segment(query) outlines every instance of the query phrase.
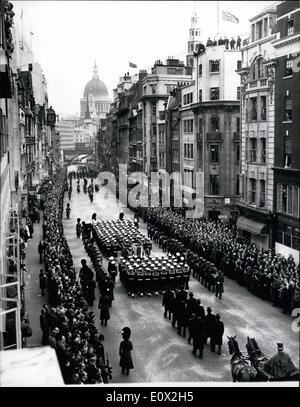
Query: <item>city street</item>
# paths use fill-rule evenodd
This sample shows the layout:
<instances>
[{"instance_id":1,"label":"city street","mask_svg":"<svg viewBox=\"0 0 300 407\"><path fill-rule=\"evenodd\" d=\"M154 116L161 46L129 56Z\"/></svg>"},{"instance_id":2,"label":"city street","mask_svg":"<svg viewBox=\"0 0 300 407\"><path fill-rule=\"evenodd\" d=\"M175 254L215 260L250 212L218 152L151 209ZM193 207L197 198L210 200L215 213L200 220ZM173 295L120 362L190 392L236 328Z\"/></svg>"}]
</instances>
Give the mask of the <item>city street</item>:
<instances>
[{"instance_id":1,"label":"city street","mask_svg":"<svg viewBox=\"0 0 300 407\"><path fill-rule=\"evenodd\" d=\"M162 296L147 298L143 297L129 298L118 279L114 293L115 299L110 310L111 317L107 327L100 326L98 304L99 293L96 288L96 298L93 309L95 313L99 331L103 333L105 337L104 345L113 368L113 382L164 382L231 381L230 355L228 351L227 336L236 335L242 352L246 351L245 344L248 336L255 337L261 349L268 357L276 353L276 342L283 342L286 350L291 356L294 363L298 364L299 350L298 335L291 330L292 319L267 302L256 297L235 282L226 278L224 297L220 301L196 280L191 277L190 288L196 298L201 298L202 304L205 308L211 306L214 313L220 313L225 326L224 343L221 357L211 352L209 346L205 347L203 360L196 358L192 353L192 346L188 345L187 339L177 335L177 331L172 327L171 322L163 317ZM94 194L94 202L90 203L89 197L82 192L76 193L76 181L73 181L73 193L70 202L66 194L64 204L71 202L71 215L69 220L63 215L64 232L71 250L76 271L79 272L81 258L87 258L89 267L93 267L84 249L81 239L76 238L75 225L78 217L85 221L90 221L92 213L96 212L99 218L110 219L117 219L121 209L117 206L115 198L110 191L105 198L105 188L101 188L99 192ZM122 375L119 366L118 346L121 340L121 331L124 326L130 326L132 333L134 370L131 371L129 377ZM122 208L125 214L125 219L133 219L133 213L127 208ZM153 244L153 254L158 255L163 254L157 245ZM146 225L140 222L140 229L147 235ZM107 263L104 258L105 268Z\"/></svg>"}]
</instances>

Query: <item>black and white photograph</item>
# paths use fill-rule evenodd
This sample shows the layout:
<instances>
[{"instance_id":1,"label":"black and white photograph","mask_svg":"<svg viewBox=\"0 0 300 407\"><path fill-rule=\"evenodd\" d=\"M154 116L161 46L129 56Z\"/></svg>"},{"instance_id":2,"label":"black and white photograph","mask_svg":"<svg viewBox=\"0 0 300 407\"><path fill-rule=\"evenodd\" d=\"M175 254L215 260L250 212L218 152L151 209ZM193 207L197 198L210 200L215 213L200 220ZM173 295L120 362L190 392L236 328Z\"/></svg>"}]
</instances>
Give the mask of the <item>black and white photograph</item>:
<instances>
[{"instance_id":1,"label":"black and white photograph","mask_svg":"<svg viewBox=\"0 0 300 407\"><path fill-rule=\"evenodd\" d=\"M198 403L197 389L206 387L299 388L300 277L300 1L42 1L0 0L0 371L0 388L97 388L103 392L104 405L122 402L126 405L150 406L155 402Z\"/></svg>"}]
</instances>

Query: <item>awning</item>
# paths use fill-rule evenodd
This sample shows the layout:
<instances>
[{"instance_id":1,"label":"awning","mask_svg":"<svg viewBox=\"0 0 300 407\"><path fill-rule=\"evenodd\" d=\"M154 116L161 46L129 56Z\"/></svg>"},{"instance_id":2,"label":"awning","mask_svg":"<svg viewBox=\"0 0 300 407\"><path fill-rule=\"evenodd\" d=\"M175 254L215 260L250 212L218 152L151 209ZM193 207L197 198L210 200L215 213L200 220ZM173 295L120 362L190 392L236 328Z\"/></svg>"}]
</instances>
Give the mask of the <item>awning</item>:
<instances>
[{"instance_id":1,"label":"awning","mask_svg":"<svg viewBox=\"0 0 300 407\"><path fill-rule=\"evenodd\" d=\"M264 228L267 228L267 225L264 224L242 216L238 218L237 223L237 228L245 230L255 235L269 234L265 231L264 232Z\"/></svg>"}]
</instances>

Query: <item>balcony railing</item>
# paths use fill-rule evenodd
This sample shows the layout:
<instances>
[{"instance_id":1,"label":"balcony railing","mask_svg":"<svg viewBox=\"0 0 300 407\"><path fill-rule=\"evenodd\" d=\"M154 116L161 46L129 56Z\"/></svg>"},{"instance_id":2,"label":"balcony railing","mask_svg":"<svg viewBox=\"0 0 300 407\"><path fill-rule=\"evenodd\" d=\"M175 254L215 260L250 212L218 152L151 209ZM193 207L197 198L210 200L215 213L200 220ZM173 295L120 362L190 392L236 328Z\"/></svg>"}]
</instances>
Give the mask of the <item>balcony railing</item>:
<instances>
[{"instance_id":1,"label":"balcony railing","mask_svg":"<svg viewBox=\"0 0 300 407\"><path fill-rule=\"evenodd\" d=\"M216 131L212 131L208 133L207 134L207 138L208 140L212 140L221 139L222 137L222 132Z\"/></svg>"}]
</instances>

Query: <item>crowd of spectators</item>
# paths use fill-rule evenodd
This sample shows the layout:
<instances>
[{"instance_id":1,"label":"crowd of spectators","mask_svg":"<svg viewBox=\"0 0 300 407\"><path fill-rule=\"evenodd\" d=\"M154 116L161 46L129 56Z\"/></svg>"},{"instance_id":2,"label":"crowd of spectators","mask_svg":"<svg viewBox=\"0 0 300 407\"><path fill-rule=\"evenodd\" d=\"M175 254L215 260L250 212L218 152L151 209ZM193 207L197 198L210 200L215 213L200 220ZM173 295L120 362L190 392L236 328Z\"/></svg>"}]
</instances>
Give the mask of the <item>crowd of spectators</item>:
<instances>
[{"instance_id":1,"label":"crowd of spectators","mask_svg":"<svg viewBox=\"0 0 300 407\"><path fill-rule=\"evenodd\" d=\"M226 49L229 49L229 45L230 46L230 50L240 50L241 46L241 39L239 35L236 40L232 37L230 41L226 36L224 38L220 37L217 41L216 39L212 40L209 37L206 44L207 47L220 45L224 45Z\"/></svg>"},{"instance_id":2,"label":"crowd of spectators","mask_svg":"<svg viewBox=\"0 0 300 407\"><path fill-rule=\"evenodd\" d=\"M45 268L48 279L48 288L50 307L45 304L41 311L40 323L43 334L43 345L49 345L56 350L63 377L66 384L84 384L107 383L110 373L103 345L104 335L98 334L95 322L95 314L89 310L87 300L77 280L71 253L64 234L62 222L63 198L67 184L65 180L65 173L62 169L56 175L53 180L45 190L44 225L43 231Z\"/></svg>"},{"instance_id":3,"label":"crowd of spectators","mask_svg":"<svg viewBox=\"0 0 300 407\"><path fill-rule=\"evenodd\" d=\"M240 237L237 229L221 222L209 221L205 219L186 219L180 210L165 208L139 208L138 212L140 217L157 228L161 234L168 237L167 245L176 243L178 248L182 247L211 262L227 276L236 280L242 285L246 286L250 291L266 300L272 301L273 305L281 307L285 313L291 314L292 309L300 306L300 281L299 266L295 262L292 256L286 258L280 254L276 254L273 249L265 250Z\"/></svg>"}]
</instances>

